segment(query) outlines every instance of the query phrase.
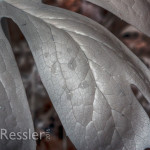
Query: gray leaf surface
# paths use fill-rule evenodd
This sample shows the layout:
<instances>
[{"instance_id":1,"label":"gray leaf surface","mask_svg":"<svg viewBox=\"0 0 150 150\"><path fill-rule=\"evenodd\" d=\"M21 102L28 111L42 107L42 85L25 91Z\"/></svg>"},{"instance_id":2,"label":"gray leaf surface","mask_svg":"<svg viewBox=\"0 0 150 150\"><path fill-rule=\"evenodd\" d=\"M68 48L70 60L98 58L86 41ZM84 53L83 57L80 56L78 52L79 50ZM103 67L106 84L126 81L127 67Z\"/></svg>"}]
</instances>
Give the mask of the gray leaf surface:
<instances>
[{"instance_id":1,"label":"gray leaf surface","mask_svg":"<svg viewBox=\"0 0 150 150\"><path fill-rule=\"evenodd\" d=\"M136 27L144 33L149 36L150 36L150 0L86 0L88 1L102 7L111 12L122 19L126 21L127 23L131 24Z\"/></svg>"},{"instance_id":2,"label":"gray leaf surface","mask_svg":"<svg viewBox=\"0 0 150 150\"><path fill-rule=\"evenodd\" d=\"M35 1L21 0L6 0L0 4L0 11L1 17L5 16L13 19L17 24L25 36L31 49L34 58L43 83L50 97L64 127L67 134L78 150L142 150L150 145L150 121L148 116L143 108L133 94L130 86L133 84L142 92L145 97L150 103L150 79L148 70L138 58L131 53L125 45L124 45L108 31L100 25L89 19L80 15L62 9L49 6L43 4L35 3ZM5 82L4 78L1 82Z\"/></svg>"},{"instance_id":3,"label":"gray leaf surface","mask_svg":"<svg viewBox=\"0 0 150 150\"><path fill-rule=\"evenodd\" d=\"M20 74L18 70L18 67L15 60L11 47L2 30L2 28L0 25L0 134L1 132L0 138L1 136L0 143L0 149L3 150L35 150L36 146L35 147L35 142L31 140L13 140L9 137L9 133L13 132L16 134L20 132L21 134L19 135L21 135L26 132L28 133L29 129L30 130L32 134L34 130L33 128L33 124L28 104ZM4 130L7 130L7 137L2 136L2 133L4 133ZM0 11L1 11L2 6L3 7L1 3L0 4ZM1 13L0 12L0 17L1 17ZM8 137L9 139L6 138Z\"/></svg>"}]
</instances>

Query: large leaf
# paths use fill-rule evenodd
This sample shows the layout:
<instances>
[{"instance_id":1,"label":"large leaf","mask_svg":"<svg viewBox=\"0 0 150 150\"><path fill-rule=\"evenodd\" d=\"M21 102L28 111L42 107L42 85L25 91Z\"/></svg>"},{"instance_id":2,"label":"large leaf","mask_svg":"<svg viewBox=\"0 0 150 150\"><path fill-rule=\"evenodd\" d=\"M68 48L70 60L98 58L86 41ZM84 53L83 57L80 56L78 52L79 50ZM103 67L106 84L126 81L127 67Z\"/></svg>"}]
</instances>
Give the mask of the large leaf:
<instances>
[{"instance_id":1,"label":"large leaf","mask_svg":"<svg viewBox=\"0 0 150 150\"><path fill-rule=\"evenodd\" d=\"M133 25L143 32L149 36L150 36L150 0L86 0L88 1L104 8L116 15L127 22Z\"/></svg>"},{"instance_id":2,"label":"large leaf","mask_svg":"<svg viewBox=\"0 0 150 150\"><path fill-rule=\"evenodd\" d=\"M115 37L111 33L95 22L87 18L65 10L26 0L22 1L18 0L6 0L0 4L0 11L1 17L5 16L13 19L18 25L27 39L40 74L43 83L50 97L64 127L67 134L78 150L84 150L141 150L149 146L150 146L150 121L148 116L143 108L134 96L130 87L132 83L140 90L149 102L150 94L149 71L136 56L135 56ZM1 82L5 82L4 78Z\"/></svg>"},{"instance_id":3,"label":"large leaf","mask_svg":"<svg viewBox=\"0 0 150 150\"><path fill-rule=\"evenodd\" d=\"M4 34L3 33L1 26L0 27L0 149L3 150L35 150L35 142L32 140L19 140L15 139L20 137L18 136L12 136L12 138L9 136L11 132L18 133L23 137L22 133L29 133L29 129L32 134L34 130L33 128L33 124L26 97L23 85L17 65L11 49L9 44ZM0 2L0 10L1 12L2 5ZM7 137L5 137L4 135L5 132ZM0 12L0 16L2 15ZM9 139L6 138L8 137Z\"/></svg>"}]
</instances>

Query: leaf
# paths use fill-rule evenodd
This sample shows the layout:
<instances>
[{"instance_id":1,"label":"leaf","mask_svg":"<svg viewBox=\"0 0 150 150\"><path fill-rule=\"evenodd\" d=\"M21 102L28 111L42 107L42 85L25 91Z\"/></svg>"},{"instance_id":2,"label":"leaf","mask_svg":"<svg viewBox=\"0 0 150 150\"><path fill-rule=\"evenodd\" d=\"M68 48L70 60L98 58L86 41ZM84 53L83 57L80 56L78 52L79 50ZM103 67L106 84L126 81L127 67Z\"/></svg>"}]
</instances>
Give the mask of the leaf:
<instances>
[{"instance_id":1,"label":"leaf","mask_svg":"<svg viewBox=\"0 0 150 150\"><path fill-rule=\"evenodd\" d=\"M26 132L29 133L29 129L32 134L34 130L33 128L33 124L26 97L25 92L18 68L9 43L4 35L1 26L0 28L0 149L5 150L27 150L25 149L31 150L35 150L35 141L29 140L30 139L24 140L18 140L15 138L19 138L18 133L20 134L22 138L24 138L22 134ZM9 137L9 133L12 133L10 132L14 132L16 136ZM0 10L2 6L1 4L0 8ZM11 139L15 139L16 140L11 140Z\"/></svg>"},{"instance_id":2,"label":"leaf","mask_svg":"<svg viewBox=\"0 0 150 150\"><path fill-rule=\"evenodd\" d=\"M131 90L131 84L135 85L149 101L150 94L149 71L140 60L129 51L127 47L123 44L115 37L111 33L95 22L83 16L58 8L36 3L32 1L7 0L0 5L1 16L12 18L19 26L26 38L30 47L43 83L50 97L64 127L67 134L78 150L84 150L82 149L91 150L141 150L150 145L150 121L148 116L143 108L137 100Z\"/></svg>"},{"instance_id":3,"label":"leaf","mask_svg":"<svg viewBox=\"0 0 150 150\"><path fill-rule=\"evenodd\" d=\"M136 27L147 35L150 36L150 16L150 0L116 0L86 0L88 1L104 8L114 14L120 18L124 20L128 23L131 24Z\"/></svg>"}]
</instances>

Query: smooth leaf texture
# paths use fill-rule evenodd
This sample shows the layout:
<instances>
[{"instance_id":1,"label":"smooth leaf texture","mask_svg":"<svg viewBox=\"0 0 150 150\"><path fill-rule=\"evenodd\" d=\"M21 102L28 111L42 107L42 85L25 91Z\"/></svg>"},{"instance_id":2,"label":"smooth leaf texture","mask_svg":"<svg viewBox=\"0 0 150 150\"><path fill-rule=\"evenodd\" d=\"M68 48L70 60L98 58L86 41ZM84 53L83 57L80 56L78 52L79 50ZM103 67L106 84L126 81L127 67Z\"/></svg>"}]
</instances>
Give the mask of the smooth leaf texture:
<instances>
[{"instance_id":1,"label":"smooth leaf texture","mask_svg":"<svg viewBox=\"0 0 150 150\"><path fill-rule=\"evenodd\" d=\"M33 126L31 115L30 113L28 104L23 85L14 56L10 46L4 34L3 33L1 26L0 29L0 134L0 149L3 150L35 150L36 146L35 147L35 142L31 140L8 140L7 137L10 138L9 135L10 132L20 133L21 136L23 132L27 132L28 134L29 128L31 133L34 131ZM6 139L4 135L6 129L7 129L7 133L6 135ZM3 8L1 4L0 9ZM14 136L12 136L12 139L14 139Z\"/></svg>"},{"instance_id":2,"label":"smooth leaf texture","mask_svg":"<svg viewBox=\"0 0 150 150\"><path fill-rule=\"evenodd\" d=\"M147 35L150 36L150 0L86 0L88 1L104 8L111 12L117 16L124 20L128 23L131 24L136 27Z\"/></svg>"},{"instance_id":3,"label":"smooth leaf texture","mask_svg":"<svg viewBox=\"0 0 150 150\"><path fill-rule=\"evenodd\" d=\"M149 71L138 58L131 53L121 42L108 31L98 24L87 18L65 10L26 0L22 1L18 0L6 0L0 4L0 13L1 17L8 17L13 19L18 25L25 36L31 49L34 58L43 83L50 97L64 127L67 134L78 150L142 150L150 145L150 121L148 116L143 108L134 96L131 89L130 85L133 84L139 88L139 89L147 99L149 102L150 94ZM8 80L3 78L2 82L11 82ZM2 43L0 45L3 49ZM25 105L19 107L26 107ZM25 111L28 113L28 109ZM16 116L21 114L15 114Z\"/></svg>"}]
</instances>

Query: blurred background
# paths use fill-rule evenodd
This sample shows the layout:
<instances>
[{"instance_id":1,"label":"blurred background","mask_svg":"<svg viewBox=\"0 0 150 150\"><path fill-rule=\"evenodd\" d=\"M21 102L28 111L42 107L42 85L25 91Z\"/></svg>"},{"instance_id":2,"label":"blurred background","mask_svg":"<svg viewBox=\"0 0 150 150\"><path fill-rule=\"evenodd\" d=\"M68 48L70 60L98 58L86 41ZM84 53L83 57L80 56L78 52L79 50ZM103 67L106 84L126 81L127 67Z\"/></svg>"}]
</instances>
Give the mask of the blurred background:
<instances>
[{"instance_id":1,"label":"blurred background","mask_svg":"<svg viewBox=\"0 0 150 150\"><path fill-rule=\"evenodd\" d=\"M37 140L37 150L75 150L74 146L66 136L63 128L55 110L41 81L31 53L28 45L26 40L17 26L11 19L2 19L3 26L6 33L9 37L9 40L12 46L20 71L26 91L34 123L35 130L40 133L41 132L48 132L52 138L48 142L44 136L42 140ZM150 66L150 38L149 38L132 26L126 23L115 16L109 12L97 6L87 2L84 0L43 0L43 3L70 10L88 17L94 20L104 26L120 39L122 42L130 48L130 50L142 60L149 69ZM136 87L131 87L135 95L149 115L150 117L150 107L147 102L147 101L142 94Z\"/></svg>"}]
</instances>

